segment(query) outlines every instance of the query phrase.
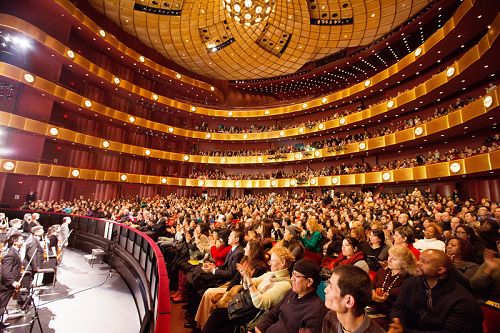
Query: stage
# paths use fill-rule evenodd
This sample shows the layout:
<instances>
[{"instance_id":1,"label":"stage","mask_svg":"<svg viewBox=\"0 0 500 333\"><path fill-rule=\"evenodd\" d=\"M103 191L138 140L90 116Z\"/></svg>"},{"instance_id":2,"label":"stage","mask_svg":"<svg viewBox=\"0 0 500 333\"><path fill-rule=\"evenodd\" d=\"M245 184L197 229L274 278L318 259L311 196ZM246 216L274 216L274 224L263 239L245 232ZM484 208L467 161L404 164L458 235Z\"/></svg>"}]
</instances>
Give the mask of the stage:
<instances>
[{"instance_id":1,"label":"stage","mask_svg":"<svg viewBox=\"0 0 500 333\"><path fill-rule=\"evenodd\" d=\"M134 300L128 287L120 276L106 264L94 264L92 268L85 260L84 255L88 253L75 250L65 250L63 261L57 269L57 280L54 287L50 285L37 288L39 294L33 297L37 306L43 332L69 332L73 333L104 332L138 333L140 329L140 320ZM30 322L35 314L32 306L30 311L25 316L5 321L11 325L2 332L22 333L30 331ZM9 310L17 307L16 302L11 300L8 307ZM33 332L41 332L35 320ZM11 312L13 317L17 315Z\"/></svg>"}]
</instances>

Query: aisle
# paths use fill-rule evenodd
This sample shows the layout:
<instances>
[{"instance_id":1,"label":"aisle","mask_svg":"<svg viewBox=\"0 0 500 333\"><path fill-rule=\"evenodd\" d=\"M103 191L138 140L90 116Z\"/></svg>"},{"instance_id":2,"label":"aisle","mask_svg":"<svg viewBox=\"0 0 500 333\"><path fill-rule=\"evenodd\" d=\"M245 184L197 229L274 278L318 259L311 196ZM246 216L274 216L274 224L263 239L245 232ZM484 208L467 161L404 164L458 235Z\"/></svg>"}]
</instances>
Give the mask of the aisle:
<instances>
[{"instance_id":1,"label":"aisle","mask_svg":"<svg viewBox=\"0 0 500 333\"><path fill-rule=\"evenodd\" d=\"M96 264L92 267L85 261L83 252L75 250L67 250L64 256L63 264L58 267L57 280L54 289L50 286L39 289L39 296L35 298L44 333L65 333L110 332L137 333L140 329L140 319L132 296L129 289L117 272L109 270L109 266L105 264ZM34 311L32 310L23 317L6 321L12 325L2 332L22 333L29 332L29 322L33 317ZM32 332L40 332L37 323ZM9 308L15 307L15 301L10 301Z\"/></svg>"}]
</instances>

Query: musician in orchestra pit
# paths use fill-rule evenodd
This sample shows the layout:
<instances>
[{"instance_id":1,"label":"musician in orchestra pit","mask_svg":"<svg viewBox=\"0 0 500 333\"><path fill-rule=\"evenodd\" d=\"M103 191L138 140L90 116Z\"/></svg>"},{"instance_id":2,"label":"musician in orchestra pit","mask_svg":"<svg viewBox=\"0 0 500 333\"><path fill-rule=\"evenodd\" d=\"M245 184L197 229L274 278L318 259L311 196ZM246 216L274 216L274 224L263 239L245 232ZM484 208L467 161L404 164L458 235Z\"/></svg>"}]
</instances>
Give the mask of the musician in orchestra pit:
<instances>
[{"instance_id":1,"label":"musician in orchestra pit","mask_svg":"<svg viewBox=\"0 0 500 333\"><path fill-rule=\"evenodd\" d=\"M48 253L47 257L53 257L57 256L58 252L58 244L59 242L58 237L58 233L60 226L58 225L53 225L48 228L46 237L47 239L47 246L46 250Z\"/></svg>"},{"instance_id":2,"label":"musician in orchestra pit","mask_svg":"<svg viewBox=\"0 0 500 333\"><path fill-rule=\"evenodd\" d=\"M25 262L27 263L31 260L29 267L26 267L26 270L30 271L35 275L39 268L43 268L44 264L44 248L41 242L43 239L44 231L42 226L36 226L31 229L31 233L26 242L26 251ZM40 285L43 278L43 274L38 274L37 279L34 283L35 286ZM34 256L33 260L30 259Z\"/></svg>"},{"instance_id":3,"label":"musician in orchestra pit","mask_svg":"<svg viewBox=\"0 0 500 333\"><path fill-rule=\"evenodd\" d=\"M71 218L68 216L67 216L63 218L63 222L60 227L59 234L59 240L60 242L64 242L65 243L60 245L65 248L68 244L68 237L70 232L69 227L70 222L71 224Z\"/></svg>"},{"instance_id":4,"label":"musician in orchestra pit","mask_svg":"<svg viewBox=\"0 0 500 333\"><path fill-rule=\"evenodd\" d=\"M9 239L12 235L23 232L22 228L23 220L19 219L13 219L9 221L10 227L8 230L6 238Z\"/></svg>"},{"instance_id":5,"label":"musician in orchestra pit","mask_svg":"<svg viewBox=\"0 0 500 333\"><path fill-rule=\"evenodd\" d=\"M24 242L24 237L19 233L17 233L12 235L7 241L9 249L3 258L1 262L0 296L0 331L9 325L3 323L4 312L5 312L9 301L15 289L20 287L21 269L21 258L19 252Z\"/></svg>"}]
</instances>

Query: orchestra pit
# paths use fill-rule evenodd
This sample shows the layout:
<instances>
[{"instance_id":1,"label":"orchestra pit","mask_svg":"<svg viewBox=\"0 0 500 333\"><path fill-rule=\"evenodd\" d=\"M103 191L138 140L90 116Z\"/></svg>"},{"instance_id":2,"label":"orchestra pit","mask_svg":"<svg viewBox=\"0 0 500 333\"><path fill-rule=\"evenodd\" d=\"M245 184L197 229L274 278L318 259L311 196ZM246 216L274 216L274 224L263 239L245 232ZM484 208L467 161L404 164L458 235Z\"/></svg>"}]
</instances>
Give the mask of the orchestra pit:
<instances>
[{"instance_id":1,"label":"orchestra pit","mask_svg":"<svg viewBox=\"0 0 500 333\"><path fill-rule=\"evenodd\" d=\"M499 58L500 1L484 0L2 0L0 10L0 332L50 332L233 333L428 332L493 333L500 327L500 117Z\"/></svg>"}]
</instances>

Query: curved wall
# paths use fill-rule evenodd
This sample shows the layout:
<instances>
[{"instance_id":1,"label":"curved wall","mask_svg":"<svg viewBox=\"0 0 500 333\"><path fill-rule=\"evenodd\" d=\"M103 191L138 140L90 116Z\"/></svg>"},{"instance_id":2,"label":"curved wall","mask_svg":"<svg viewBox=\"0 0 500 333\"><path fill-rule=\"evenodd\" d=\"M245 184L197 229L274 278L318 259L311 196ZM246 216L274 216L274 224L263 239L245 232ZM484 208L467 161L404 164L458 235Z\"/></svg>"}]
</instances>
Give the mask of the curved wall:
<instances>
[{"instance_id":1,"label":"curved wall","mask_svg":"<svg viewBox=\"0 0 500 333\"><path fill-rule=\"evenodd\" d=\"M170 313L169 282L163 255L153 240L140 231L115 222L74 215L69 215L73 219L69 227L72 231L69 241L69 247L75 248L90 253L97 247L109 253L105 256L105 261L118 271L127 284L135 301L141 324L141 332L160 333L170 333ZM40 223L46 229L53 224L61 224L62 218L68 215L53 213L40 213ZM7 209L2 209L10 219L17 218L22 219L26 211Z\"/></svg>"}]
</instances>

